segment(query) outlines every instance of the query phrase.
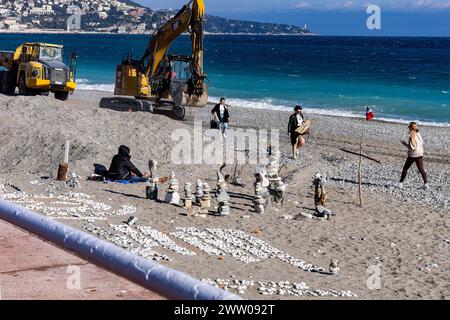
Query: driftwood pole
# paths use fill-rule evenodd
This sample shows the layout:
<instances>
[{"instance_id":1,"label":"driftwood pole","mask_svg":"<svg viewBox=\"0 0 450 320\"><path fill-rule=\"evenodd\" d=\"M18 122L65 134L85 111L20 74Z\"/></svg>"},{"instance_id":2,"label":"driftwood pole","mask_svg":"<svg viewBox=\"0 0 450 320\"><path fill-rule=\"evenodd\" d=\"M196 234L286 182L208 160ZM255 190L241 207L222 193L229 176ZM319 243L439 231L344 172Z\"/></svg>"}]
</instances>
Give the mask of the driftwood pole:
<instances>
[{"instance_id":1,"label":"driftwood pole","mask_svg":"<svg viewBox=\"0 0 450 320\"><path fill-rule=\"evenodd\" d=\"M363 131L361 137L360 144L359 157L358 176L358 188L359 204L361 208L363 205L362 185L362 169L363 151L363 147L365 130L365 126L367 121L367 116L363 121Z\"/></svg>"},{"instance_id":2,"label":"driftwood pole","mask_svg":"<svg viewBox=\"0 0 450 320\"><path fill-rule=\"evenodd\" d=\"M363 142L363 135L361 138L360 145L360 149L359 153L360 153L359 157L358 176L358 188L359 200L359 204L362 208L363 204L362 189L362 160Z\"/></svg>"},{"instance_id":3,"label":"driftwood pole","mask_svg":"<svg viewBox=\"0 0 450 320\"><path fill-rule=\"evenodd\" d=\"M66 140L65 146L64 161L61 163L60 164L58 168L57 180L60 181L65 181L67 180L67 176L69 163L70 140Z\"/></svg>"}]
</instances>

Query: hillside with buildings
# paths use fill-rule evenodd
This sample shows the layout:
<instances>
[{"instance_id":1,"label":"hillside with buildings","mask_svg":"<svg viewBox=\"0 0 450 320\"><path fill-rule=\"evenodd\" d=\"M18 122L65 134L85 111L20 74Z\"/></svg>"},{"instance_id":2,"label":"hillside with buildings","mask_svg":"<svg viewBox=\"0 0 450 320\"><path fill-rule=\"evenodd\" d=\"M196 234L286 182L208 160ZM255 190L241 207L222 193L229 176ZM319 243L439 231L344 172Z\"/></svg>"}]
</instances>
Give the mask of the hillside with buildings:
<instances>
[{"instance_id":1,"label":"hillside with buildings","mask_svg":"<svg viewBox=\"0 0 450 320\"><path fill-rule=\"evenodd\" d=\"M2 0L0 4L0 32L58 31L68 30L67 21L74 13L81 17L79 26L71 27L71 31L90 32L133 33L152 33L175 14L177 10L153 10L133 2L124 0L120 1L114 0L89 0L85 1L63 0ZM272 24L226 19L208 15L205 28L208 33L284 34L311 34L306 26L302 27L280 24Z\"/></svg>"}]
</instances>

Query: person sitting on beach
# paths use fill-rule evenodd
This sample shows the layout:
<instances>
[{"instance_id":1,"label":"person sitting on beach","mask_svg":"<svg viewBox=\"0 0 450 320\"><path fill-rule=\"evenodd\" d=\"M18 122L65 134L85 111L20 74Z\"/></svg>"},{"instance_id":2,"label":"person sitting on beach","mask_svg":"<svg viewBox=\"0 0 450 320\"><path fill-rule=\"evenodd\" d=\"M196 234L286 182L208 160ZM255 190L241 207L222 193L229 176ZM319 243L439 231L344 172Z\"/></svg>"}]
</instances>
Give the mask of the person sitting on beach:
<instances>
[{"instance_id":1,"label":"person sitting on beach","mask_svg":"<svg viewBox=\"0 0 450 320\"><path fill-rule=\"evenodd\" d=\"M305 118L302 112L303 108L299 105L294 108L294 113L290 116L289 120L288 129L288 134L290 137L292 148L293 158L298 159L300 149L306 142L303 135L309 133L307 132L301 134L296 131L298 127L299 127L305 122Z\"/></svg>"},{"instance_id":2,"label":"person sitting on beach","mask_svg":"<svg viewBox=\"0 0 450 320\"><path fill-rule=\"evenodd\" d=\"M409 142L402 140L402 144L408 148L408 157L403 168L399 186L401 189L403 186L403 182L405 179L408 171L414 162L422 176L424 183L424 188L426 191L429 187L428 184L427 175L424 169L424 165L423 156L424 155L423 138L419 132L417 124L415 122L411 122L408 128L409 130Z\"/></svg>"},{"instance_id":3,"label":"person sitting on beach","mask_svg":"<svg viewBox=\"0 0 450 320\"><path fill-rule=\"evenodd\" d=\"M146 182L148 179L146 174L142 174L133 164L130 160L131 158L130 154L130 150L127 146L121 145L119 148L118 154L113 157L110 167L108 171L107 178L113 181L117 181L124 180L131 182Z\"/></svg>"},{"instance_id":4,"label":"person sitting on beach","mask_svg":"<svg viewBox=\"0 0 450 320\"><path fill-rule=\"evenodd\" d=\"M213 114L216 121L219 125L219 129L221 132L223 137L226 138L226 130L228 130L230 117L228 107L225 103L225 98L220 98L220 103L215 105L211 112Z\"/></svg>"}]
</instances>

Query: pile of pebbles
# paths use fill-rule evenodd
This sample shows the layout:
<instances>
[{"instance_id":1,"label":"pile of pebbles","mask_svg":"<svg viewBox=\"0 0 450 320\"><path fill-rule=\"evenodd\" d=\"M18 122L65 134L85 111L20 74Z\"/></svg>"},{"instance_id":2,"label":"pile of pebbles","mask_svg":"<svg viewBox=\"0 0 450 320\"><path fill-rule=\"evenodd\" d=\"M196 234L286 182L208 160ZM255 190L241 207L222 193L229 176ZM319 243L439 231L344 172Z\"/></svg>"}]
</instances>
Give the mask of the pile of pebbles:
<instances>
[{"instance_id":1,"label":"pile of pebbles","mask_svg":"<svg viewBox=\"0 0 450 320\"><path fill-rule=\"evenodd\" d=\"M106 221L108 216L118 216L131 215L137 212L136 206L128 205L123 205L117 210L112 211L112 206L104 203L95 201L93 196L82 193L70 192L57 196L51 192L47 195L41 194L27 194L23 192L16 192L14 193L2 194L2 198L9 201L23 206L30 210L44 214L54 219L67 220L82 220L90 222L98 220Z\"/></svg>"},{"instance_id":2,"label":"pile of pebbles","mask_svg":"<svg viewBox=\"0 0 450 320\"><path fill-rule=\"evenodd\" d=\"M196 253L178 245L171 239L165 234L155 229L148 226L137 226L137 230L141 232L141 233L150 237L157 243L162 247L184 256L192 256L196 255Z\"/></svg>"},{"instance_id":3,"label":"pile of pebbles","mask_svg":"<svg viewBox=\"0 0 450 320\"><path fill-rule=\"evenodd\" d=\"M85 220L91 222L98 220L106 220L105 216L111 208L111 206L103 203L94 201L91 196L81 193L68 193L58 196L51 194L47 195L39 194L26 194L22 192L15 192L17 193L3 195L3 198L9 200L9 201L23 206L30 210L39 212L48 216L53 219L72 220Z\"/></svg>"},{"instance_id":4,"label":"pile of pebbles","mask_svg":"<svg viewBox=\"0 0 450 320\"><path fill-rule=\"evenodd\" d=\"M277 259L308 272L325 272L327 271L323 268L293 257L286 253L268 244L264 241L256 237L249 235L244 232L239 230L214 228L210 229L201 230L194 227L184 228L179 227L176 232L170 233L175 237L187 243L196 247L202 251L210 255L224 255L228 254L237 260L246 264L256 262L265 259Z\"/></svg>"},{"instance_id":5,"label":"pile of pebbles","mask_svg":"<svg viewBox=\"0 0 450 320\"><path fill-rule=\"evenodd\" d=\"M323 297L358 297L350 291L334 290L328 290L310 289L304 282L296 283L297 282L292 283L288 281L283 281L281 282L258 282L258 292L263 295L269 295L292 296L300 296Z\"/></svg>"},{"instance_id":6,"label":"pile of pebbles","mask_svg":"<svg viewBox=\"0 0 450 320\"><path fill-rule=\"evenodd\" d=\"M401 175L402 166L386 165L388 164L379 165L366 162L363 167L363 177L364 189L373 191L375 195L379 193L387 194L401 201L417 203L430 206L437 209L446 209L450 208L450 172L438 169L432 166L426 168L428 176L430 189L424 191L422 178L413 165L409 171L402 189L397 186ZM343 189L350 189L356 191L357 185L356 178L359 165L355 162L330 167L326 174L328 178L327 183Z\"/></svg>"},{"instance_id":7,"label":"pile of pebbles","mask_svg":"<svg viewBox=\"0 0 450 320\"><path fill-rule=\"evenodd\" d=\"M201 279L201 281L215 287L220 288L226 291L235 291L243 296L249 288L255 286L255 282L253 280L223 279L217 279L213 280L209 279Z\"/></svg>"},{"instance_id":8,"label":"pile of pebbles","mask_svg":"<svg viewBox=\"0 0 450 320\"><path fill-rule=\"evenodd\" d=\"M347 290L326 290L312 289L307 286L305 282L295 282L283 281L277 282L259 281L249 280L227 279L217 279L213 280L209 279L202 279L203 282L226 291L234 291L239 294L244 295L250 289L256 287L259 294L262 295L290 296L295 297L303 296L312 297L357 297L357 295Z\"/></svg>"},{"instance_id":9,"label":"pile of pebbles","mask_svg":"<svg viewBox=\"0 0 450 320\"><path fill-rule=\"evenodd\" d=\"M166 261L170 261L170 259L167 255L161 254L153 250L153 248L159 246L156 242L138 235L137 232L127 225L110 225L111 229L99 227L92 224L83 225L83 229L120 247L148 259L149 258L156 261L164 260Z\"/></svg>"},{"instance_id":10,"label":"pile of pebbles","mask_svg":"<svg viewBox=\"0 0 450 320\"><path fill-rule=\"evenodd\" d=\"M229 254L230 255L237 260L242 262L246 264L256 262L260 260L253 257L247 252L239 249L229 244L222 240L217 238L207 229L207 231L203 231L196 228L190 227L192 228L177 228L178 233L183 233L183 238L191 237L195 237L210 246L215 247L220 250L221 255Z\"/></svg>"},{"instance_id":11,"label":"pile of pebbles","mask_svg":"<svg viewBox=\"0 0 450 320\"><path fill-rule=\"evenodd\" d=\"M178 228L176 229L180 231L172 232L171 235L180 240L186 243L195 247L209 255L218 256L222 256L226 254L222 251L210 245L206 244L203 240L191 235L183 230L184 228Z\"/></svg>"}]
</instances>

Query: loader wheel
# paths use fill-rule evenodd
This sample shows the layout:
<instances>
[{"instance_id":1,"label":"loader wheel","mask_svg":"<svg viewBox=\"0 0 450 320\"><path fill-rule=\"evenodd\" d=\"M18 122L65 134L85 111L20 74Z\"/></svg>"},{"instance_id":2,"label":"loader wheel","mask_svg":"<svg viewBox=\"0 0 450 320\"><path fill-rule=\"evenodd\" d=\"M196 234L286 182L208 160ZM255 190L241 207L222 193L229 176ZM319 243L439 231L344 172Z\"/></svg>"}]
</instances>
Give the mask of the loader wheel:
<instances>
[{"instance_id":1,"label":"loader wheel","mask_svg":"<svg viewBox=\"0 0 450 320\"><path fill-rule=\"evenodd\" d=\"M1 86L1 92L6 95L10 95L14 94L15 88L15 81L10 72L8 71L3 71L2 74L0 86Z\"/></svg>"},{"instance_id":2,"label":"loader wheel","mask_svg":"<svg viewBox=\"0 0 450 320\"><path fill-rule=\"evenodd\" d=\"M174 106L172 110L172 113L174 117L178 120L183 120L186 112L184 107L180 106Z\"/></svg>"},{"instance_id":3,"label":"loader wheel","mask_svg":"<svg viewBox=\"0 0 450 320\"><path fill-rule=\"evenodd\" d=\"M21 74L19 80L19 94L25 96L30 96L35 94L34 90L31 89L27 87L26 83L26 79L24 74Z\"/></svg>"},{"instance_id":4,"label":"loader wheel","mask_svg":"<svg viewBox=\"0 0 450 320\"><path fill-rule=\"evenodd\" d=\"M55 92L54 94L56 99L63 101L64 101L68 100L69 94L69 92Z\"/></svg>"}]
</instances>

